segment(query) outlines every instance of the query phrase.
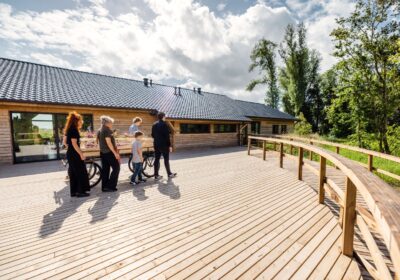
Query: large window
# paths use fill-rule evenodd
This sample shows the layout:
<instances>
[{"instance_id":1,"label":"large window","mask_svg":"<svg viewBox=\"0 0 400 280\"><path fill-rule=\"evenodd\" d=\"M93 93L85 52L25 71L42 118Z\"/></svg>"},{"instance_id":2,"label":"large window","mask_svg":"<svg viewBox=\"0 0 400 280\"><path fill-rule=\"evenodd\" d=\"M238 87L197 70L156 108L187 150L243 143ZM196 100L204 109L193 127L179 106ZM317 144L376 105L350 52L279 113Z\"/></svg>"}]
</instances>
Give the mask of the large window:
<instances>
[{"instance_id":1,"label":"large window","mask_svg":"<svg viewBox=\"0 0 400 280\"><path fill-rule=\"evenodd\" d=\"M13 134L13 146L15 158L15 162L25 162L47 160L60 159L65 151L61 149L62 141L62 133L66 120L67 114L61 114L36 113L26 112L13 112L11 115ZM89 127L93 127L92 115L83 115L84 121L84 125L83 130L87 130Z\"/></svg>"},{"instance_id":2,"label":"large window","mask_svg":"<svg viewBox=\"0 0 400 280\"><path fill-rule=\"evenodd\" d=\"M235 124L214 124L214 132L217 133L233 133L237 132L237 125Z\"/></svg>"},{"instance_id":3,"label":"large window","mask_svg":"<svg viewBox=\"0 0 400 280\"><path fill-rule=\"evenodd\" d=\"M279 134L279 125L273 125L272 128L272 133L275 134Z\"/></svg>"},{"instance_id":4,"label":"large window","mask_svg":"<svg viewBox=\"0 0 400 280\"><path fill-rule=\"evenodd\" d=\"M251 122L251 134L260 134L261 126L260 122Z\"/></svg>"},{"instance_id":5,"label":"large window","mask_svg":"<svg viewBox=\"0 0 400 280\"><path fill-rule=\"evenodd\" d=\"M180 124L180 133L185 134L205 133L210 133L210 124L188 124L182 123L184 124Z\"/></svg>"}]
</instances>

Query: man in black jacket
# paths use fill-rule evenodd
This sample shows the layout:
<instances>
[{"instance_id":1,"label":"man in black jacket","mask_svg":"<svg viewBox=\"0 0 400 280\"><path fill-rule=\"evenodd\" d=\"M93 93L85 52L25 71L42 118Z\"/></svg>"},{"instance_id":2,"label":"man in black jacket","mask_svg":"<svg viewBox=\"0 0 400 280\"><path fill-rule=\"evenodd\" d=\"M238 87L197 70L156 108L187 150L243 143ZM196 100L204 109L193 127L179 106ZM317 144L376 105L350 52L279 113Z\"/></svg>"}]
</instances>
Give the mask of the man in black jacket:
<instances>
[{"instance_id":1,"label":"man in black jacket","mask_svg":"<svg viewBox=\"0 0 400 280\"><path fill-rule=\"evenodd\" d=\"M159 174L160 162L161 155L163 156L164 160L165 167L169 178L175 177L177 174L171 172L170 168L169 159L169 153L172 152L172 148L170 140L170 130L165 120L165 113L159 112L157 115L158 121L153 124L152 129L152 136L154 140L155 158L154 166L155 170L155 179L157 180L161 178Z\"/></svg>"}]
</instances>

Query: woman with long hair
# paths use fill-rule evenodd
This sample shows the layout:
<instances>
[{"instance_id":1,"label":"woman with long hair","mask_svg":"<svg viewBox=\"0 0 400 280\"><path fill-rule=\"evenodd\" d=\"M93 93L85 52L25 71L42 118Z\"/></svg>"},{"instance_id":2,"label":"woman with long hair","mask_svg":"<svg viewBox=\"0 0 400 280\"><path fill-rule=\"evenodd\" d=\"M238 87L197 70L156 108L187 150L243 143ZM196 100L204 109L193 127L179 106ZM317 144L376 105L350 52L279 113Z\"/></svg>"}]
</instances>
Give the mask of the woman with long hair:
<instances>
[{"instance_id":1,"label":"woman with long hair","mask_svg":"<svg viewBox=\"0 0 400 280\"><path fill-rule=\"evenodd\" d=\"M67 153L67 157L69 165L70 191L71 196L81 197L85 197L90 195L87 193L90 189L88 176L85 163L85 157L80 147L80 135L79 131L82 127L83 123L83 119L81 115L76 112L72 112L68 115L64 131L64 135L66 135Z\"/></svg>"}]
</instances>

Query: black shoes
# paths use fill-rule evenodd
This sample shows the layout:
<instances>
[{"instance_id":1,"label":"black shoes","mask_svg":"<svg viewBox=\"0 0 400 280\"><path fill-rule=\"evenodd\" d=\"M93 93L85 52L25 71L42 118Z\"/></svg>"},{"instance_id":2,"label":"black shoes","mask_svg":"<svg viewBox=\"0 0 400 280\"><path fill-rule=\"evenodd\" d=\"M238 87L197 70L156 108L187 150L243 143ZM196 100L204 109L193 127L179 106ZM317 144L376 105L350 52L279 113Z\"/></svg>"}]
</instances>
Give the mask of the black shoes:
<instances>
[{"instance_id":1,"label":"black shoes","mask_svg":"<svg viewBox=\"0 0 400 280\"><path fill-rule=\"evenodd\" d=\"M177 176L177 173L172 173L168 175L169 178L173 178Z\"/></svg>"},{"instance_id":2,"label":"black shoes","mask_svg":"<svg viewBox=\"0 0 400 280\"><path fill-rule=\"evenodd\" d=\"M91 194L85 193L78 193L77 192L76 197L87 197Z\"/></svg>"},{"instance_id":3,"label":"black shoes","mask_svg":"<svg viewBox=\"0 0 400 280\"><path fill-rule=\"evenodd\" d=\"M114 188L116 189L102 189L103 192L114 192L118 190L119 189Z\"/></svg>"}]
</instances>

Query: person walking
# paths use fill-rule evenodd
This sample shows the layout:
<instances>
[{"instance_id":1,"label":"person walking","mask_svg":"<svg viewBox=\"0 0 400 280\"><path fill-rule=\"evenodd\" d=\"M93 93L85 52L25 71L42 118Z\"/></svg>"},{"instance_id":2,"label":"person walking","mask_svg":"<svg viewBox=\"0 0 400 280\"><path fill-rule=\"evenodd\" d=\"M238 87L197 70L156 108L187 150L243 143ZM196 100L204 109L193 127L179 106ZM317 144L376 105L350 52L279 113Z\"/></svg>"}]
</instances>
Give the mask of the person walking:
<instances>
[{"instance_id":1,"label":"person walking","mask_svg":"<svg viewBox=\"0 0 400 280\"><path fill-rule=\"evenodd\" d=\"M158 121L155 122L152 127L152 131L151 135L154 139L155 159L154 163L155 173L155 179L158 180L163 177L159 175L160 163L161 154L164 159L164 164L169 178L175 177L177 174L170 171L169 157L169 153L172 152L172 148L170 140L170 130L166 122L165 123L166 118L165 113L159 112L157 115Z\"/></svg>"},{"instance_id":2,"label":"person walking","mask_svg":"<svg viewBox=\"0 0 400 280\"><path fill-rule=\"evenodd\" d=\"M102 192L110 192L117 191L118 178L120 170L120 156L118 152L115 140L113 133L112 128L114 121L111 117L107 116L101 116L100 118L102 126L98 132L97 137L100 149L100 154L102 166L101 178L102 180ZM110 173L110 168L112 169L111 174Z\"/></svg>"},{"instance_id":3,"label":"person walking","mask_svg":"<svg viewBox=\"0 0 400 280\"><path fill-rule=\"evenodd\" d=\"M85 157L80 147L80 135L79 131L82 127L83 123L83 119L81 115L75 112L71 112L68 116L64 130L65 140L67 147L67 151L66 155L68 160L69 166L68 174L70 181L70 193L71 197L86 197L90 195L86 192L90 192L89 178L87 172L86 166L84 161Z\"/></svg>"}]
</instances>

